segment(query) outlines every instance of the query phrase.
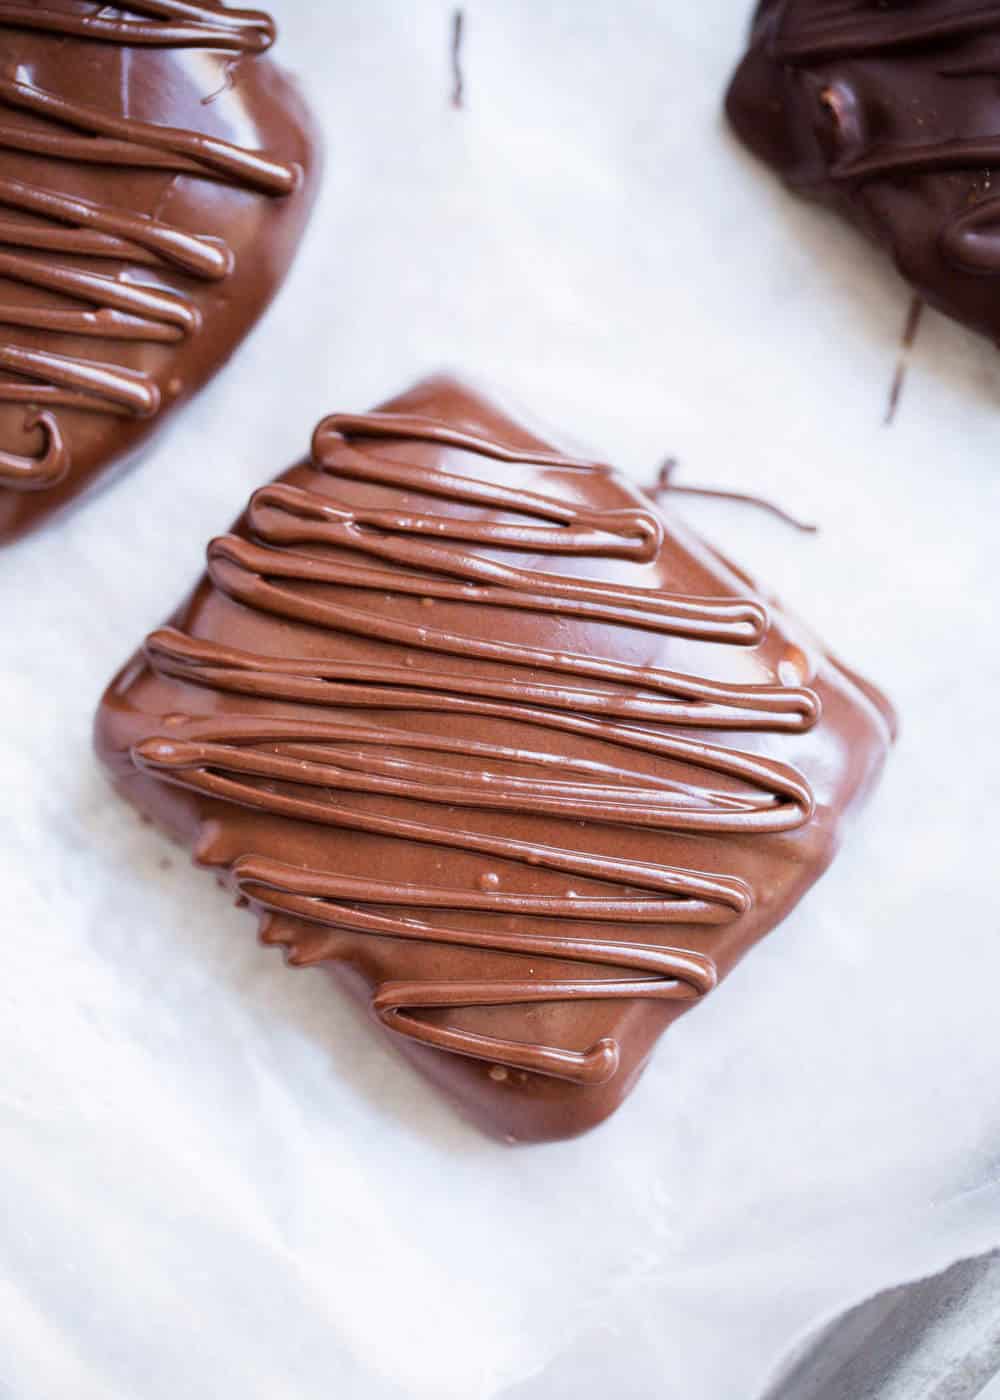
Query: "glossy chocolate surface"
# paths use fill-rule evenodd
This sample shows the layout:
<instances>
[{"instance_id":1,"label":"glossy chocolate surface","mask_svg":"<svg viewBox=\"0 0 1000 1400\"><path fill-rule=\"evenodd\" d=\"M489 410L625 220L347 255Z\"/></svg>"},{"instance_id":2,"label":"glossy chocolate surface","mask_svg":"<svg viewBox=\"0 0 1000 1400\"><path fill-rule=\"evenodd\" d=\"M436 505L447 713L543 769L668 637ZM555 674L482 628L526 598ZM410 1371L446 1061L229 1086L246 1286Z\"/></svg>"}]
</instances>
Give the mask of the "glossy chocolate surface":
<instances>
[{"instance_id":1,"label":"glossy chocolate surface","mask_svg":"<svg viewBox=\"0 0 1000 1400\"><path fill-rule=\"evenodd\" d=\"M757 10L749 52L738 69L727 98L728 114L741 139L796 189L834 206L889 250L900 271L928 303L996 340L1000 337L1000 193L994 176L1000 159L1000 4L952 0L926 0L888 4L856 0L766 0Z\"/></svg>"},{"instance_id":2,"label":"glossy chocolate surface","mask_svg":"<svg viewBox=\"0 0 1000 1400\"><path fill-rule=\"evenodd\" d=\"M521 1142L572 1136L603 1120L627 1095L662 1030L709 992L739 957L787 914L832 859L845 820L875 779L892 737L891 707L757 592L752 583L609 467L562 455L459 383L431 379L367 416L333 415L317 427L311 457L256 493L233 532L209 544L207 573L167 626L155 632L107 690L97 720L97 746L121 794L187 845L259 914L264 940L285 946L293 964L328 964L365 1000L399 1046L486 1131Z\"/></svg>"},{"instance_id":3,"label":"glossy chocolate surface","mask_svg":"<svg viewBox=\"0 0 1000 1400\"><path fill-rule=\"evenodd\" d=\"M70 0L0 1L0 542L17 536L80 493L102 469L129 460L185 401L225 362L270 301L292 260L312 200L316 160L309 122L294 87L265 56L275 37L274 23L265 13L179 0L140 0L113 9Z\"/></svg>"}]
</instances>

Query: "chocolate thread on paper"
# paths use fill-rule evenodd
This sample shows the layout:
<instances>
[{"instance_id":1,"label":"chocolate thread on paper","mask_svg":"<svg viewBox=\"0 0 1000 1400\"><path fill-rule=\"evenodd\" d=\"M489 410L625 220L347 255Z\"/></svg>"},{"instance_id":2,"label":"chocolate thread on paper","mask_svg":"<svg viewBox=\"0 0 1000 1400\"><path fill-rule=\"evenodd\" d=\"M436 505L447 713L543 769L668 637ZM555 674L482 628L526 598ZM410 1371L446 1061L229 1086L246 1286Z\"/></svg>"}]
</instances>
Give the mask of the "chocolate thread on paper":
<instances>
[{"instance_id":1,"label":"chocolate thread on paper","mask_svg":"<svg viewBox=\"0 0 1000 1400\"><path fill-rule=\"evenodd\" d=\"M752 506L773 515L784 523L802 533L815 534L819 533L819 526L802 520L769 499L753 494L718 488L677 484L674 477L679 465L676 458L668 457L661 466L656 483L645 492L654 500L665 494L677 494L726 500Z\"/></svg>"},{"instance_id":2,"label":"chocolate thread on paper","mask_svg":"<svg viewBox=\"0 0 1000 1400\"><path fill-rule=\"evenodd\" d=\"M921 296L917 295L911 299L906 318L894 375L890 390L886 414L884 421L885 426L891 426L895 419L899 405L913 349L918 335L925 303Z\"/></svg>"},{"instance_id":3,"label":"chocolate thread on paper","mask_svg":"<svg viewBox=\"0 0 1000 1400\"><path fill-rule=\"evenodd\" d=\"M451 31L451 65L452 75L451 106L458 111L464 108L464 80L462 60L462 51L464 35L464 11L459 7L453 13Z\"/></svg>"}]
</instances>

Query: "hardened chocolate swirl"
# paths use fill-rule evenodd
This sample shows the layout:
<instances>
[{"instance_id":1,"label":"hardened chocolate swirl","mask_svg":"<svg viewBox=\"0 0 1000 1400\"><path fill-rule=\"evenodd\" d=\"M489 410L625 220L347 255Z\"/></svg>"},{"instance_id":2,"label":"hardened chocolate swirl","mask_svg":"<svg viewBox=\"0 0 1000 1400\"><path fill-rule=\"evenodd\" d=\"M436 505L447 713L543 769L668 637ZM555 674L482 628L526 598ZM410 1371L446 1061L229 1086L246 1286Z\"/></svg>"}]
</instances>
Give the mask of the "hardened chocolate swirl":
<instances>
[{"instance_id":1,"label":"hardened chocolate swirl","mask_svg":"<svg viewBox=\"0 0 1000 1400\"><path fill-rule=\"evenodd\" d=\"M0 2L0 519L0 535L18 532L40 512L76 493L94 470L138 444L166 409L180 401L224 359L275 289L274 274L243 266L247 195L288 208L254 211L250 221L293 243L303 219L308 149L292 110L284 124L267 81L259 103L257 59L275 40L273 21L264 13L170 0L137 0L110 13L75 3L29 5ZM251 120L260 107L262 150L239 145L221 135L244 105ZM203 50L215 89L202 93L184 54ZM44 493L45 501L24 502L4 493ZM278 155L268 151L276 118ZM238 238L229 239L229 208ZM35 438L34 451L14 445Z\"/></svg>"},{"instance_id":2,"label":"hardened chocolate swirl","mask_svg":"<svg viewBox=\"0 0 1000 1400\"><path fill-rule=\"evenodd\" d=\"M1000 5L964 0L921 0L889 6L870 0L766 0L757 10L750 50L736 74L726 104L738 134L759 156L773 164L793 187L833 204L891 251L900 270L928 302L996 339L1000 336L1000 195L993 178L1000 155Z\"/></svg>"},{"instance_id":3,"label":"hardened chocolate swirl","mask_svg":"<svg viewBox=\"0 0 1000 1400\"><path fill-rule=\"evenodd\" d=\"M105 699L102 747L124 790L177 830L173 792L199 814L192 844L262 916L265 939L287 946L294 964L364 963L372 1012L409 1047L446 1053L515 1108L499 1125L518 1138L577 1131L594 1109L580 1094L620 1099L637 1068L628 1025L644 1007L661 1025L713 989L744 930L761 920L774 895L773 858L816 820L817 799L795 751L826 723L805 650L780 638L762 600L722 579L719 565L695 563L664 518L605 466L549 451L456 387L435 382L379 414L328 417L315 432L311 462L255 494L237 531L209 545L207 578L188 613L148 638L141 661ZM869 773L886 742L884 716L859 695L858 752L849 760L854 784ZM558 1108L537 1122L541 1103Z\"/></svg>"}]
</instances>

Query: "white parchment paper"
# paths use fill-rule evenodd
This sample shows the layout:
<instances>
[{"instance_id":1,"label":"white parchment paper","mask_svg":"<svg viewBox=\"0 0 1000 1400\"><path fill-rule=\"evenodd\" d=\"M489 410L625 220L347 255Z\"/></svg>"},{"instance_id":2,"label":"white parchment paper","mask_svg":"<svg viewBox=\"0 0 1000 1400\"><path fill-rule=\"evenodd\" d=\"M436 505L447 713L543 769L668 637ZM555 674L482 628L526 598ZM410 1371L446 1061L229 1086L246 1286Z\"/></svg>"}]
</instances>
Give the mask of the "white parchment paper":
<instances>
[{"instance_id":1,"label":"white parchment paper","mask_svg":"<svg viewBox=\"0 0 1000 1400\"><path fill-rule=\"evenodd\" d=\"M308 245L279 304L233 365L135 472L70 517L0 557L3 931L0 948L0 1394L19 1400L320 1400L742 1399L755 1394L805 1329L869 1292L1000 1242L997 825L1000 796L996 551L1000 498L1000 371L995 350L932 314L925 316L895 426L881 426L909 296L876 254L827 215L794 202L736 148L720 122L719 100L748 18L733 0L472 0L465 9L465 110L449 107L449 5L433 0L277 0L283 61L300 72L328 134L328 177ZM813 540L740 506L685 501L684 515L776 590L898 701L905 728L884 783L838 863L790 920L666 1038L643 1083L610 1124L580 1142L511 1152L466 1129L320 974L290 971L255 942L252 921L110 793L89 752L90 718L105 679L189 587L209 536L224 529L251 489L300 454L324 411L358 410L440 366L464 369L646 479L667 450L681 456L687 480L766 492L824 527Z\"/></svg>"}]
</instances>

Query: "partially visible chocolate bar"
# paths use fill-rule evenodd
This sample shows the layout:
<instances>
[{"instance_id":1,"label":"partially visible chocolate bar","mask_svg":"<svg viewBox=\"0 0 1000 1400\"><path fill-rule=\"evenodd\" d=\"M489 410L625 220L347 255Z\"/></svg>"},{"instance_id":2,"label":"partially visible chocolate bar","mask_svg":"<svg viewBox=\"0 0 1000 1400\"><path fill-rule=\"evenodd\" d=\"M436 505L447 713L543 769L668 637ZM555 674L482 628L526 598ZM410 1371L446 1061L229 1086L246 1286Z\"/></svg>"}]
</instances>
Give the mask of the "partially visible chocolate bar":
<instances>
[{"instance_id":1,"label":"partially visible chocolate bar","mask_svg":"<svg viewBox=\"0 0 1000 1400\"><path fill-rule=\"evenodd\" d=\"M1000 337L1000 190L995 183L1000 154L1000 6L959 0L926 0L887 4L879 0L765 0L756 10L749 50L736 72L726 100L729 119L742 140L795 190L833 206L889 252L903 276L929 304L997 341Z\"/></svg>"},{"instance_id":2,"label":"partially visible chocolate bar","mask_svg":"<svg viewBox=\"0 0 1000 1400\"><path fill-rule=\"evenodd\" d=\"M229 357L269 303L291 263L313 200L317 162L311 123L293 84L264 56L275 39L274 22L261 11L231 9L210 0L134 0L114 8L63 0L26 4L0 0L0 541L16 538L83 491L103 469L129 461Z\"/></svg>"},{"instance_id":3,"label":"partially visible chocolate bar","mask_svg":"<svg viewBox=\"0 0 1000 1400\"><path fill-rule=\"evenodd\" d=\"M895 726L889 703L762 595L751 581L610 467L561 452L459 382L432 378L368 415L333 414L316 428L310 457L255 493L233 530L208 545L206 573L167 625L155 631L107 689L96 721L97 748L121 794L183 844L257 914L264 941L284 947L292 965L331 967L412 1061L488 1132L512 1142L570 1137L602 1121L630 1091L663 1030L706 997L746 951L786 916L824 870L883 763Z\"/></svg>"}]
</instances>

